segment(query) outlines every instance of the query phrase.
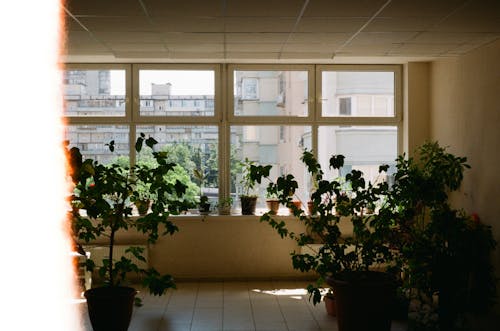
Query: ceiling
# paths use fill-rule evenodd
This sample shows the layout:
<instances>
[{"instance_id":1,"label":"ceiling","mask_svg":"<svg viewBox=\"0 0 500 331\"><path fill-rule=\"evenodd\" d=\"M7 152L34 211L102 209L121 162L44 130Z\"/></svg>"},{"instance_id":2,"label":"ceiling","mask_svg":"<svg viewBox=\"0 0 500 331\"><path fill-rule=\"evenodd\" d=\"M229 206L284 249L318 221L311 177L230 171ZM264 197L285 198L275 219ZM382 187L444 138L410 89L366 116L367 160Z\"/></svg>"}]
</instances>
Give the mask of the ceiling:
<instances>
[{"instance_id":1,"label":"ceiling","mask_svg":"<svg viewBox=\"0 0 500 331\"><path fill-rule=\"evenodd\" d=\"M64 56L65 62L312 62L316 63L369 62L397 62L459 56L500 38L500 0L250 0L67 0L64 9L66 19L67 41Z\"/></svg>"}]
</instances>

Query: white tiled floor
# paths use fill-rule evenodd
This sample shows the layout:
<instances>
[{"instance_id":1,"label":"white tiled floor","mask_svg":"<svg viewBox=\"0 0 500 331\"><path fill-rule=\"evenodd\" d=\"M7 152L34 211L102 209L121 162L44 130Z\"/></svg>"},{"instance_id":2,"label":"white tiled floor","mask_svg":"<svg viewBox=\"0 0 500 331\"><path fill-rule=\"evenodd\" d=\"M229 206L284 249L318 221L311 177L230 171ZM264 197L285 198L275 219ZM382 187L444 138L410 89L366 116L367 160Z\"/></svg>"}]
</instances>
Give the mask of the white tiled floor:
<instances>
[{"instance_id":1,"label":"white tiled floor","mask_svg":"<svg viewBox=\"0 0 500 331\"><path fill-rule=\"evenodd\" d=\"M178 289L170 291L165 295L160 297L151 296L145 291L141 291L139 295L143 300L143 307L135 307L129 331L206 331L210 330L245 331L249 330L256 331L282 331L337 330L336 319L327 314L323 303L315 306L310 303L304 289L307 283L291 281L251 281L247 282L182 282L177 284ZM92 331L87 315L85 304L82 304L82 320L85 325L83 330ZM402 331L406 329L405 325L399 322L393 322L392 331Z\"/></svg>"}]
</instances>

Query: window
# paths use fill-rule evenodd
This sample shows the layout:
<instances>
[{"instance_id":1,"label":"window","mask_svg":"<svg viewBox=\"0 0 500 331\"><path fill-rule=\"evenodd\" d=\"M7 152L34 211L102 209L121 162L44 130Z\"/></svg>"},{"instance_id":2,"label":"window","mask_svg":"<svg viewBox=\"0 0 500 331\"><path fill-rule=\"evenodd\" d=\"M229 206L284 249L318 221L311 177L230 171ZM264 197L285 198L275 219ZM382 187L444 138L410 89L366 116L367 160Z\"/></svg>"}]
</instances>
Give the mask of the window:
<instances>
[{"instance_id":1,"label":"window","mask_svg":"<svg viewBox=\"0 0 500 331\"><path fill-rule=\"evenodd\" d=\"M313 150L328 176L342 176L350 169L360 169L370 181L378 180L378 165L385 163L394 165L402 135L401 115L401 67L394 65L306 65L269 64L68 64L63 76L66 129L66 137L73 146L79 146L85 158L93 158L105 163L117 161L123 164L152 161L146 150L136 156L134 148L135 139L141 132L158 139L157 149L169 151L172 160L179 164L178 176L189 185L187 198L195 200L200 193L207 194L214 203L219 198L233 197L233 207L238 207L241 192L241 161L247 158L258 163L273 165L271 179L289 172L297 178L300 188L296 196L306 203L312 182L300 160L303 149ZM344 168L338 173L329 173L328 160L333 153L346 155ZM265 210L265 181L255 192L261 197L258 201L261 211ZM195 168L202 169L206 177L203 183L193 176ZM115 153L110 153L106 144L115 139Z\"/></svg>"},{"instance_id":2,"label":"window","mask_svg":"<svg viewBox=\"0 0 500 331\"><path fill-rule=\"evenodd\" d=\"M233 80L234 88L234 115L239 116L284 116L305 117L309 115L308 102L308 89L310 76L308 71L302 70L250 70L234 70Z\"/></svg>"},{"instance_id":3,"label":"window","mask_svg":"<svg viewBox=\"0 0 500 331\"><path fill-rule=\"evenodd\" d=\"M126 108L125 89L126 79L125 74L125 70L91 70L84 69L80 70L68 70L64 72L63 83L64 102L65 116L82 117L96 117L119 116L124 116Z\"/></svg>"},{"instance_id":4,"label":"window","mask_svg":"<svg viewBox=\"0 0 500 331\"><path fill-rule=\"evenodd\" d=\"M339 115L344 116L350 116L351 114L351 98L349 97L341 97L343 98L339 98Z\"/></svg>"},{"instance_id":5,"label":"window","mask_svg":"<svg viewBox=\"0 0 500 331\"><path fill-rule=\"evenodd\" d=\"M140 110L140 116L214 116L214 106L213 101L215 93L215 75L214 70L179 70L167 69L146 68L138 70L139 89L141 105ZM213 100L210 106L202 108L195 106L195 99ZM145 99L153 103L153 107L141 107Z\"/></svg>"},{"instance_id":6,"label":"window","mask_svg":"<svg viewBox=\"0 0 500 331\"><path fill-rule=\"evenodd\" d=\"M322 116L347 116L370 117L395 117L393 102L395 94L395 73L392 71L375 71L325 70L321 72L322 76Z\"/></svg>"}]
</instances>

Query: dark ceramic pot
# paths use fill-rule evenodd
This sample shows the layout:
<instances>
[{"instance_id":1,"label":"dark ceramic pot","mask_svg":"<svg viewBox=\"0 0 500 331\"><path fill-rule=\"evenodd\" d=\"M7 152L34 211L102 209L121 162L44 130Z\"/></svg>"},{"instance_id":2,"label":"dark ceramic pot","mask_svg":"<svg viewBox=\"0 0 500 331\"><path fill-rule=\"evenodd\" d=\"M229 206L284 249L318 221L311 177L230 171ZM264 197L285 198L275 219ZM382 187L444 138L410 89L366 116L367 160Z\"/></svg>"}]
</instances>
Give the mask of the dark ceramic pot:
<instances>
[{"instance_id":1,"label":"dark ceramic pot","mask_svg":"<svg viewBox=\"0 0 500 331\"><path fill-rule=\"evenodd\" d=\"M335 278L327 278L327 283L332 287L335 294L337 313L338 331L358 331L362 330L379 331L391 331L392 311L395 296L396 284L392 275L387 273L370 271L345 273Z\"/></svg>"},{"instance_id":2,"label":"dark ceramic pot","mask_svg":"<svg viewBox=\"0 0 500 331\"><path fill-rule=\"evenodd\" d=\"M134 299L137 292L134 288L126 287L101 287L88 290L84 293L87 303L90 320L94 331L127 331L130 323L133 309Z\"/></svg>"}]
</instances>

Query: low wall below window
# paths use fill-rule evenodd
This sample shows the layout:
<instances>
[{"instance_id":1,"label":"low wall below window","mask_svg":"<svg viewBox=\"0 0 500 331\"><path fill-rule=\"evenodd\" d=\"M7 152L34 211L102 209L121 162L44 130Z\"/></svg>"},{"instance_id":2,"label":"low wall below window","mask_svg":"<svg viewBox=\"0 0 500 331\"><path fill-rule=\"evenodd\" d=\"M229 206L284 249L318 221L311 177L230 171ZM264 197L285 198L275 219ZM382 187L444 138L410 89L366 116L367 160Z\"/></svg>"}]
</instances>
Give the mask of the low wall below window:
<instances>
[{"instance_id":1,"label":"low wall below window","mask_svg":"<svg viewBox=\"0 0 500 331\"><path fill-rule=\"evenodd\" d=\"M288 238L282 239L274 229L266 223L259 222L258 216L178 216L170 218L180 229L173 236L167 235L162 237L153 245L149 245L148 254L149 264L154 267L161 273L167 273L173 275L175 279L181 280L240 279L283 279L314 278L314 274L305 274L293 269L290 253L294 251L300 252L300 247L292 240ZM141 245L146 243L145 236L134 231L117 233L116 244L121 245L137 244ZM304 226L294 219L289 217L282 217L290 231L298 233L305 231ZM94 244L99 245L104 244L104 240L97 240Z\"/></svg>"}]
</instances>

